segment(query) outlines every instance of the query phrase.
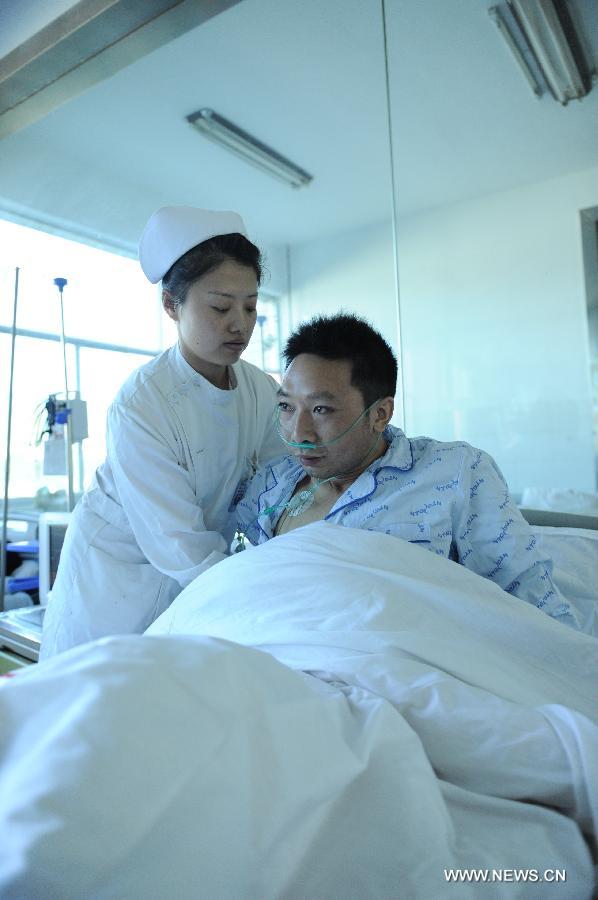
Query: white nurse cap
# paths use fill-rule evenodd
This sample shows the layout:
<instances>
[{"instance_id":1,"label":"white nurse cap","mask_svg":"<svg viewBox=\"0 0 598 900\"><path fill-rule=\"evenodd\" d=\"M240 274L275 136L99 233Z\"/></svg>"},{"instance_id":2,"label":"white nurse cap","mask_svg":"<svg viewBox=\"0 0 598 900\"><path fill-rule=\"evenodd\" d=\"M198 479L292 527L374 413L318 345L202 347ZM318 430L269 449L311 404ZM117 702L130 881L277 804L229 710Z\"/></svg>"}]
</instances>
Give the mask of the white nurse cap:
<instances>
[{"instance_id":1,"label":"white nurse cap","mask_svg":"<svg viewBox=\"0 0 598 900\"><path fill-rule=\"evenodd\" d=\"M164 207L159 209L151 216L144 229L139 242L139 260L144 273L151 283L158 283L177 260L193 247L215 236L237 233L247 236L246 228L242 219L237 213L229 211L215 211L199 209L191 207Z\"/></svg>"}]
</instances>

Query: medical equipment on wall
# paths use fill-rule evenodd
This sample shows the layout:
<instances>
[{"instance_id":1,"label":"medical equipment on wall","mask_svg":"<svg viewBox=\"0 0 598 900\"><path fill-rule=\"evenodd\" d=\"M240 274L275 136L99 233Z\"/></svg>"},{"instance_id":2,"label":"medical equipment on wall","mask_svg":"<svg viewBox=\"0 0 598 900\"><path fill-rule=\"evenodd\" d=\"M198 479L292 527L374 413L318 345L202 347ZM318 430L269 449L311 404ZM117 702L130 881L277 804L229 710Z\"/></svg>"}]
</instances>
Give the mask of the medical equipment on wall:
<instances>
[{"instance_id":1,"label":"medical equipment on wall","mask_svg":"<svg viewBox=\"0 0 598 900\"><path fill-rule=\"evenodd\" d=\"M87 409L85 401L81 400L77 391L68 400L60 398L59 394L49 394L41 412L41 416L45 413L45 421L42 429L37 438L36 443L43 445L44 450L43 471L44 475L68 475L72 482L68 469L69 461L68 455L69 445L72 451L72 444L77 443L88 437Z\"/></svg>"},{"instance_id":2,"label":"medical equipment on wall","mask_svg":"<svg viewBox=\"0 0 598 900\"><path fill-rule=\"evenodd\" d=\"M56 577L61 553L66 534L67 528L71 518L71 512L44 512L39 516L38 531L39 553L39 600L40 606L47 606L48 598Z\"/></svg>"}]
</instances>

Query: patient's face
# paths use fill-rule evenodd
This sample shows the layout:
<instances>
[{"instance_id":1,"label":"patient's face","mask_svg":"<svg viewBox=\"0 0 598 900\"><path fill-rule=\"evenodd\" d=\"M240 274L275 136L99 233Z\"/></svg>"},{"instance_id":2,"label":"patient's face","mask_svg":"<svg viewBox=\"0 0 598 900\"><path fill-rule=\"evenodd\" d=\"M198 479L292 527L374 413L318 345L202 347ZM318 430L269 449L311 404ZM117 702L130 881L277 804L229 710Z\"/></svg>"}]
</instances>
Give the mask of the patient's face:
<instances>
[{"instance_id":1,"label":"patient's face","mask_svg":"<svg viewBox=\"0 0 598 900\"><path fill-rule=\"evenodd\" d=\"M373 452L369 452L383 426L376 423L376 410L370 411L345 435L331 444L326 443L344 432L364 413L365 405L361 392L351 385L351 363L346 360L328 360L312 354L300 354L291 364L285 374L279 393L280 430L285 439L295 442L308 442L319 445L315 449L289 448L308 474L314 478L323 479L336 475L358 472L367 458L368 462L386 448L381 437Z\"/></svg>"}]
</instances>

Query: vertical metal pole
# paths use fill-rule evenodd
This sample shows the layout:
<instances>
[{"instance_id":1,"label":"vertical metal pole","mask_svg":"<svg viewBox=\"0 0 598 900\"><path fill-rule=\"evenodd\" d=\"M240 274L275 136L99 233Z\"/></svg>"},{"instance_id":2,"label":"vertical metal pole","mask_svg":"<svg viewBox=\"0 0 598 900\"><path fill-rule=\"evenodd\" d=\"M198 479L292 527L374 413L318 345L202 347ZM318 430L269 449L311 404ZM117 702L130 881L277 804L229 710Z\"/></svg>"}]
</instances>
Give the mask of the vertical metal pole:
<instances>
[{"instance_id":1,"label":"vertical metal pole","mask_svg":"<svg viewBox=\"0 0 598 900\"><path fill-rule=\"evenodd\" d=\"M72 436L72 428L70 414L69 414L64 425L66 463L67 477L67 508L69 512L73 511L75 506L73 481ZM68 409L68 400L67 407Z\"/></svg>"},{"instance_id":2,"label":"vertical metal pole","mask_svg":"<svg viewBox=\"0 0 598 900\"><path fill-rule=\"evenodd\" d=\"M392 207L392 230L394 269L396 296L398 355L400 401L398 405L401 418L401 428L405 431L406 423L404 357L401 316L401 307L399 279L398 244L398 222L394 148L390 88L388 41L385 0L381 0L385 70L387 116L391 183Z\"/></svg>"},{"instance_id":3,"label":"vertical metal pole","mask_svg":"<svg viewBox=\"0 0 598 900\"><path fill-rule=\"evenodd\" d=\"M287 333L291 333L294 319L293 298L291 261L292 262L290 245L287 243L285 250L286 272L286 283L288 326Z\"/></svg>"},{"instance_id":4,"label":"vertical metal pole","mask_svg":"<svg viewBox=\"0 0 598 900\"><path fill-rule=\"evenodd\" d=\"M0 551L0 612L4 611L6 569L6 555L8 511L9 496L10 458L12 419L13 390L16 330L19 284L19 270L18 266L15 270L15 276L13 310L13 318L11 336L11 348L7 428L5 473L4 484L4 498L2 524L2 533Z\"/></svg>"},{"instance_id":5,"label":"vertical metal pole","mask_svg":"<svg viewBox=\"0 0 598 900\"><path fill-rule=\"evenodd\" d=\"M55 278L53 282L57 285L59 292L61 329L60 333L63 358L64 384L65 388L65 398L68 405L68 384L67 363L65 337L64 318L63 289L67 282L67 280L63 278Z\"/></svg>"},{"instance_id":6,"label":"vertical metal pole","mask_svg":"<svg viewBox=\"0 0 598 900\"><path fill-rule=\"evenodd\" d=\"M75 396L78 400L81 396L81 363L80 344L75 344L75 379L76 381ZM81 495L84 489L84 469L83 442L79 441L77 446L78 462L78 490Z\"/></svg>"},{"instance_id":7,"label":"vertical metal pole","mask_svg":"<svg viewBox=\"0 0 598 900\"><path fill-rule=\"evenodd\" d=\"M265 370L265 358L264 335L264 325L266 321L267 317L264 315L258 315L257 320L260 330L260 337L261 359L261 367L264 372Z\"/></svg>"},{"instance_id":8,"label":"vertical metal pole","mask_svg":"<svg viewBox=\"0 0 598 900\"><path fill-rule=\"evenodd\" d=\"M67 417L64 426L65 454L67 482L67 507L68 511L73 511L75 504L73 482L72 435L72 427L69 410L69 397L66 348L65 338L64 317L63 290L68 280L64 278L55 278L54 282L59 291L61 330L60 332L63 357L65 400L67 412Z\"/></svg>"},{"instance_id":9,"label":"vertical metal pole","mask_svg":"<svg viewBox=\"0 0 598 900\"><path fill-rule=\"evenodd\" d=\"M278 354L277 357L279 368L281 368L281 359L280 355L282 350L282 342L281 319L281 303L280 298L276 298L271 301L275 304L276 314L276 330Z\"/></svg>"}]
</instances>

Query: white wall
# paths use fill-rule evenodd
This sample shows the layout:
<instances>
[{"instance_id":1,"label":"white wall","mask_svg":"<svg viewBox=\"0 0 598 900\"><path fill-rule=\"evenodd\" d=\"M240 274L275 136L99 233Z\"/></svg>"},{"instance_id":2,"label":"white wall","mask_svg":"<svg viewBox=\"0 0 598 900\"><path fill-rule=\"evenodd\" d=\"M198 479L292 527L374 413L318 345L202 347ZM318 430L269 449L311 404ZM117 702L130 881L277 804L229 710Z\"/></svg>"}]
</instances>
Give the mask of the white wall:
<instances>
[{"instance_id":1,"label":"white wall","mask_svg":"<svg viewBox=\"0 0 598 900\"><path fill-rule=\"evenodd\" d=\"M527 486L550 486L594 490L588 342L579 210L598 202L598 168L422 214L401 223L399 234L401 302L405 357L407 422L409 430L468 440L493 452L516 493Z\"/></svg>"},{"instance_id":2,"label":"white wall","mask_svg":"<svg viewBox=\"0 0 598 900\"><path fill-rule=\"evenodd\" d=\"M337 235L330 239L292 245L290 256L292 326L318 313L334 313L343 310L364 316L380 331L396 352L398 340L397 311L391 224L387 222Z\"/></svg>"},{"instance_id":3,"label":"white wall","mask_svg":"<svg viewBox=\"0 0 598 900\"><path fill-rule=\"evenodd\" d=\"M579 210L598 203L598 168L558 179L420 213L399 222L399 268L407 433L428 434L445 440L464 439L493 453L516 495L528 486L595 490L592 443L590 375ZM342 306L367 315L396 348L396 322L390 228L382 226L292 248L293 320Z\"/></svg>"}]
</instances>

